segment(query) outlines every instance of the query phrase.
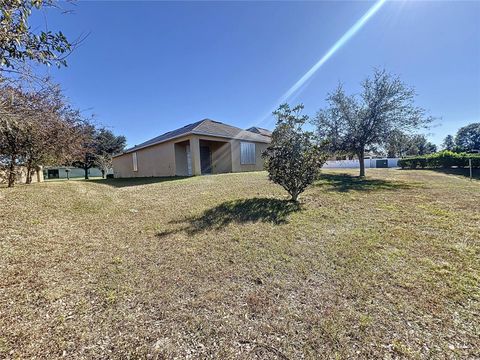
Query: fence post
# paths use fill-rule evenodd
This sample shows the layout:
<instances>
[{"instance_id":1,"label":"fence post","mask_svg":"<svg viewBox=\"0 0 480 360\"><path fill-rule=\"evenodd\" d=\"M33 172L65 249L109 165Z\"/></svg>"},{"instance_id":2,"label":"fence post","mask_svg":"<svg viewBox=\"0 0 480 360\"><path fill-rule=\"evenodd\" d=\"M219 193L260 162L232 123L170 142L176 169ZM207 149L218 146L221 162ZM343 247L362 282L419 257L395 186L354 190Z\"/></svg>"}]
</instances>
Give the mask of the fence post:
<instances>
[{"instance_id":1,"label":"fence post","mask_svg":"<svg viewBox=\"0 0 480 360\"><path fill-rule=\"evenodd\" d=\"M470 175L470 180L471 182L473 177L472 166L472 160L470 157L469 161Z\"/></svg>"}]
</instances>

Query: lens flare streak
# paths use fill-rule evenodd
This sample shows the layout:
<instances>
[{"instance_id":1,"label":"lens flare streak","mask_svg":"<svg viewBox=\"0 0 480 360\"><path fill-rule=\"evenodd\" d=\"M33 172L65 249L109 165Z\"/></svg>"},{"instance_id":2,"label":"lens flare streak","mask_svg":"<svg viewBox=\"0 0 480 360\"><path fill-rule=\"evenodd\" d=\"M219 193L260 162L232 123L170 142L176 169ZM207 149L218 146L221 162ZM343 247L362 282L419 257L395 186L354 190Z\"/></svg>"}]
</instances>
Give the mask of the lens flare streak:
<instances>
[{"instance_id":1,"label":"lens flare streak","mask_svg":"<svg viewBox=\"0 0 480 360\"><path fill-rule=\"evenodd\" d=\"M279 103L283 103L286 101L298 90L319 70L322 65L363 27L373 15L375 15L384 4L388 0L379 0L335 43L319 61L315 64L279 99Z\"/></svg>"}]
</instances>

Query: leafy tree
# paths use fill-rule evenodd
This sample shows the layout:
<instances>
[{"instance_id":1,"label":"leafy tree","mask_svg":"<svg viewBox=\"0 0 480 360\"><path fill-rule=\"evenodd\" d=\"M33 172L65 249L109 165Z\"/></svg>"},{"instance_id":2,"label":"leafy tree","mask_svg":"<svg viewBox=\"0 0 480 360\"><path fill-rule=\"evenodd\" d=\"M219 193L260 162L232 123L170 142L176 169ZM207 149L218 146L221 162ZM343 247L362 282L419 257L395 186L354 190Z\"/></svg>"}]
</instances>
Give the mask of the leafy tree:
<instances>
[{"instance_id":1,"label":"leafy tree","mask_svg":"<svg viewBox=\"0 0 480 360\"><path fill-rule=\"evenodd\" d=\"M434 153L437 151L436 145L428 141L426 137L421 134L409 135L399 130L394 130L388 137L386 148L388 157L400 157L416 155L422 155Z\"/></svg>"},{"instance_id":2,"label":"leafy tree","mask_svg":"<svg viewBox=\"0 0 480 360\"><path fill-rule=\"evenodd\" d=\"M320 147L313 142L313 132L303 131L302 126L308 121L308 116L300 114L305 106L299 105L292 108L287 104L283 104L273 113L277 119L276 127L272 134L272 140L269 146L262 155L266 160L266 169L269 174L269 179L275 183L281 185L291 196L291 201L297 201L299 196L316 178L322 165L325 161L325 157L322 153Z\"/></svg>"},{"instance_id":3,"label":"leafy tree","mask_svg":"<svg viewBox=\"0 0 480 360\"><path fill-rule=\"evenodd\" d=\"M85 123L81 128L80 131L82 135L82 142L81 151L77 155L76 159L72 162L73 166L83 168L84 172L85 179L89 179L88 174L89 169L95 165L95 135L96 131L95 126L89 123Z\"/></svg>"},{"instance_id":4,"label":"leafy tree","mask_svg":"<svg viewBox=\"0 0 480 360\"><path fill-rule=\"evenodd\" d=\"M389 134L385 145L384 145L387 156L391 158L400 157L406 156L411 147L411 137L400 130L396 129Z\"/></svg>"},{"instance_id":5,"label":"leafy tree","mask_svg":"<svg viewBox=\"0 0 480 360\"><path fill-rule=\"evenodd\" d=\"M455 144L454 137L451 135L447 135L444 140L442 144L443 149L446 150L453 151L455 148Z\"/></svg>"},{"instance_id":6,"label":"leafy tree","mask_svg":"<svg viewBox=\"0 0 480 360\"><path fill-rule=\"evenodd\" d=\"M95 161L96 165L100 168L102 173L102 177L105 177L106 172L112 167L112 156L117 153L123 151L126 145L126 138L123 136L115 136L109 129L102 128L97 131L95 142L96 153L95 157Z\"/></svg>"},{"instance_id":7,"label":"leafy tree","mask_svg":"<svg viewBox=\"0 0 480 360\"><path fill-rule=\"evenodd\" d=\"M399 157L417 155L422 155L431 154L437 151L437 146L428 141L425 135L418 134L412 135L406 134L402 131L398 130L394 130L389 136L385 147L386 151L388 157Z\"/></svg>"},{"instance_id":8,"label":"leafy tree","mask_svg":"<svg viewBox=\"0 0 480 360\"><path fill-rule=\"evenodd\" d=\"M32 171L36 166L61 163L70 160L78 150L80 143L80 136L78 132L78 127L82 120L65 102L61 93L57 88L47 88L37 91L26 92L19 87L4 86L0 88L0 157L8 169L8 186L14 186L17 166L24 166L27 170L27 177L26 182L30 184Z\"/></svg>"},{"instance_id":9,"label":"leafy tree","mask_svg":"<svg viewBox=\"0 0 480 360\"><path fill-rule=\"evenodd\" d=\"M102 153L104 154L97 154L95 157L95 162L96 166L100 169L102 174L102 178L105 178L105 176L109 169L113 168L113 159L112 155L107 153Z\"/></svg>"},{"instance_id":10,"label":"leafy tree","mask_svg":"<svg viewBox=\"0 0 480 360\"><path fill-rule=\"evenodd\" d=\"M410 137L409 142L409 150L407 151L407 155L423 155L435 153L437 149L436 145L428 141L425 136L420 134L417 134Z\"/></svg>"},{"instance_id":11,"label":"leafy tree","mask_svg":"<svg viewBox=\"0 0 480 360\"><path fill-rule=\"evenodd\" d=\"M126 144L126 140L124 136L115 136L110 130L103 128L97 129L91 124L86 124L83 129L84 138L83 149L77 161L73 163L76 166L83 168L85 173L85 179L88 179L88 170L96 165L101 168L103 178L111 162L111 158L114 154L122 151Z\"/></svg>"},{"instance_id":12,"label":"leafy tree","mask_svg":"<svg viewBox=\"0 0 480 360\"><path fill-rule=\"evenodd\" d=\"M480 123L473 123L459 129L456 135L455 140L456 145L459 147L460 151L467 151L480 150Z\"/></svg>"},{"instance_id":13,"label":"leafy tree","mask_svg":"<svg viewBox=\"0 0 480 360\"><path fill-rule=\"evenodd\" d=\"M427 123L432 120L425 117L425 111L414 104L415 91L404 84L398 77L390 75L384 70L375 70L373 76L361 82L362 90L360 95L347 95L341 85L327 97L328 107L319 111L313 123L316 127L319 138L328 141L330 152L342 152L356 155L360 162L360 177L365 176L364 155L368 148L381 145L386 143L389 135L395 130L400 130L404 132L408 132Z\"/></svg>"},{"instance_id":14,"label":"leafy tree","mask_svg":"<svg viewBox=\"0 0 480 360\"><path fill-rule=\"evenodd\" d=\"M0 155L1 164L5 166L8 176L8 187L14 186L16 175L16 170L18 163L25 154L25 149L27 128L22 115L25 106L19 89L7 87L0 92Z\"/></svg>"},{"instance_id":15,"label":"leafy tree","mask_svg":"<svg viewBox=\"0 0 480 360\"><path fill-rule=\"evenodd\" d=\"M25 119L28 124L28 130L26 138L24 165L27 170L26 184L31 183L31 178L32 170L41 165L53 165L66 163L78 152L81 144L82 134L78 132L78 128L83 125L84 119L80 116L80 112L71 108L66 102L59 88L48 88L28 94L30 103L32 108L33 115Z\"/></svg>"},{"instance_id":16,"label":"leafy tree","mask_svg":"<svg viewBox=\"0 0 480 360\"><path fill-rule=\"evenodd\" d=\"M1 7L0 12L0 69L4 71L7 69L14 69L28 61L32 61L41 64L62 66L66 65L66 55L71 51L73 46L67 39L61 31L54 33L50 31L36 31L30 27L28 20L34 10L39 10L46 7L51 7L55 5L55 0L0 0Z\"/></svg>"},{"instance_id":17,"label":"leafy tree","mask_svg":"<svg viewBox=\"0 0 480 360\"><path fill-rule=\"evenodd\" d=\"M126 138L123 136L118 136L114 135L112 131L104 128L101 128L97 130L95 138L95 144L96 150L98 154L106 153L111 155L121 152L125 148L126 142Z\"/></svg>"}]
</instances>

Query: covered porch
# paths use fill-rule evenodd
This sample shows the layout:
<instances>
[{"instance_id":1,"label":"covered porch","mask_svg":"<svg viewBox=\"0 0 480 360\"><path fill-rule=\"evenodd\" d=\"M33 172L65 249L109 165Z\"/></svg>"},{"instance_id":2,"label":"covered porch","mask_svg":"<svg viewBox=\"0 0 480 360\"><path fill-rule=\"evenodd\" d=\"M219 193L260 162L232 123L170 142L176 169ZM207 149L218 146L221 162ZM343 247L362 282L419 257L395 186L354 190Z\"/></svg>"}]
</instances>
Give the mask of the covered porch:
<instances>
[{"instance_id":1,"label":"covered porch","mask_svg":"<svg viewBox=\"0 0 480 360\"><path fill-rule=\"evenodd\" d=\"M208 137L193 137L186 140L178 142L174 144L175 158L175 176L186 176L227 173L232 172L232 156L231 145L229 141Z\"/></svg>"}]
</instances>

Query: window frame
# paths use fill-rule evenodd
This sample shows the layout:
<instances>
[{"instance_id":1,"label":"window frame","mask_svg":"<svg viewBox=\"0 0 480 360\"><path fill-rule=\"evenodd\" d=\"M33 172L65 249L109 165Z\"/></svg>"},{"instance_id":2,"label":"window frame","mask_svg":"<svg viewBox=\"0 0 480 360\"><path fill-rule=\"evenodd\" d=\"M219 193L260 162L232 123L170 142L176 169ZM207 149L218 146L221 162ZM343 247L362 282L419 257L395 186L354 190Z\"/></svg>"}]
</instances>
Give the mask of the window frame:
<instances>
[{"instance_id":1,"label":"window frame","mask_svg":"<svg viewBox=\"0 0 480 360\"><path fill-rule=\"evenodd\" d=\"M138 161L137 152L133 152L132 155L132 160L133 170L134 172L138 172Z\"/></svg>"},{"instance_id":2,"label":"window frame","mask_svg":"<svg viewBox=\"0 0 480 360\"><path fill-rule=\"evenodd\" d=\"M252 142L242 141L240 143L240 164L243 165L256 165L256 143ZM244 150L244 146L248 146L246 150ZM244 156L248 158L245 159Z\"/></svg>"}]
</instances>

